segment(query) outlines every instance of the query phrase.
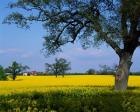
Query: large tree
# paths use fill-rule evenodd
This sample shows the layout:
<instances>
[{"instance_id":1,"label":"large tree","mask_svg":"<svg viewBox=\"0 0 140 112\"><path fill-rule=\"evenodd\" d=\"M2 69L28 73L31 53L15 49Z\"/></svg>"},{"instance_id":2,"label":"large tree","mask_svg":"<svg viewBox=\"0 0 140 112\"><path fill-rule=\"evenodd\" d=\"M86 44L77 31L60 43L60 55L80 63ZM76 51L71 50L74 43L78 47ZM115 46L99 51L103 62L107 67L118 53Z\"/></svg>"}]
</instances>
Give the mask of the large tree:
<instances>
[{"instance_id":1,"label":"large tree","mask_svg":"<svg viewBox=\"0 0 140 112\"><path fill-rule=\"evenodd\" d=\"M60 59L56 58L55 61L55 63L51 64L47 63L45 64L46 66L46 71L47 73L56 75L57 78L58 75L62 75L64 78L64 75L67 71L71 69L70 65L70 61L69 63L66 59L62 58L58 58Z\"/></svg>"},{"instance_id":2,"label":"large tree","mask_svg":"<svg viewBox=\"0 0 140 112\"><path fill-rule=\"evenodd\" d=\"M128 79L130 68L132 64L131 60L134 52L136 48L140 45L140 37L139 39L140 33L140 0L18 0L14 3L9 4L10 8L19 8L24 10L15 12L14 12L7 17L4 22L9 24L14 23L21 27L25 27L28 28L31 22L36 21L41 22L46 30L46 35L44 45L44 49L46 50L46 54L50 55L55 53L61 51L61 46L62 46L68 43L73 43L78 39L81 43L82 47L87 48L93 46L100 45L103 41L108 45L113 48L116 53L119 57L119 64L115 79L115 89L120 90L125 90L127 87Z\"/></svg>"}]
</instances>

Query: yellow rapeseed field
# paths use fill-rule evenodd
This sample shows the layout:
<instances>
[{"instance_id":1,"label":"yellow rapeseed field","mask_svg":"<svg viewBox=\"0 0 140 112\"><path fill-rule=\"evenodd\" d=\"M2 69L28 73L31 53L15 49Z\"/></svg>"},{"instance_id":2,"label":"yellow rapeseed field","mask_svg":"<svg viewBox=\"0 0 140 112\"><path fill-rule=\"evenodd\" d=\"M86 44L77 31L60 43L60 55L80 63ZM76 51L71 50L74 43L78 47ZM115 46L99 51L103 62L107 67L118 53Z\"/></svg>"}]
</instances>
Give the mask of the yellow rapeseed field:
<instances>
[{"instance_id":1,"label":"yellow rapeseed field","mask_svg":"<svg viewBox=\"0 0 140 112\"><path fill-rule=\"evenodd\" d=\"M7 81L0 81L0 94L6 94L15 93L26 92L35 91L44 92L52 90L66 89L69 90L69 88L76 88L93 87L110 87L114 86L114 76L110 75L80 75L74 76L74 75L72 76L65 76L64 78L61 76L57 77L57 78L54 76L18 76L16 80L14 81L11 80ZM131 87L140 87L140 76L130 76L129 79L129 84L127 84Z\"/></svg>"}]
</instances>

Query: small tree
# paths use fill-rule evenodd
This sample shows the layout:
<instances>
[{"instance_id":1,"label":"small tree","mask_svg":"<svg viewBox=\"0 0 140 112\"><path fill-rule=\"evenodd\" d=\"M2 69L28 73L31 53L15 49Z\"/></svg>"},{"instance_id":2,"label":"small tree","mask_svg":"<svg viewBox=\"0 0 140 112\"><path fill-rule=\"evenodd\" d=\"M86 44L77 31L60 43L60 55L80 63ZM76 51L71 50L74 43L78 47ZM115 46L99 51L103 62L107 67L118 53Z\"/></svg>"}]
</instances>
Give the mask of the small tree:
<instances>
[{"instance_id":1,"label":"small tree","mask_svg":"<svg viewBox=\"0 0 140 112\"><path fill-rule=\"evenodd\" d=\"M70 64L70 62L67 62L67 60L63 58L57 59L56 57L55 62L56 63L51 64L47 63L45 64L46 66L46 71L50 74L55 74L57 78L58 75L62 75L64 78L64 74L67 73L65 72L71 69Z\"/></svg>"},{"instance_id":2,"label":"small tree","mask_svg":"<svg viewBox=\"0 0 140 112\"><path fill-rule=\"evenodd\" d=\"M92 75L90 74L95 74L96 70L95 72L95 69L90 69L86 71L86 73Z\"/></svg>"},{"instance_id":3,"label":"small tree","mask_svg":"<svg viewBox=\"0 0 140 112\"><path fill-rule=\"evenodd\" d=\"M0 68L0 80L6 80L7 79L5 73L4 69L1 65Z\"/></svg>"},{"instance_id":4,"label":"small tree","mask_svg":"<svg viewBox=\"0 0 140 112\"><path fill-rule=\"evenodd\" d=\"M20 64L15 61L13 61L11 67L10 65L7 69L6 67L6 72L13 74L12 75L13 80L15 80L17 75L21 72L26 70L30 68L28 66L24 66Z\"/></svg>"}]
</instances>

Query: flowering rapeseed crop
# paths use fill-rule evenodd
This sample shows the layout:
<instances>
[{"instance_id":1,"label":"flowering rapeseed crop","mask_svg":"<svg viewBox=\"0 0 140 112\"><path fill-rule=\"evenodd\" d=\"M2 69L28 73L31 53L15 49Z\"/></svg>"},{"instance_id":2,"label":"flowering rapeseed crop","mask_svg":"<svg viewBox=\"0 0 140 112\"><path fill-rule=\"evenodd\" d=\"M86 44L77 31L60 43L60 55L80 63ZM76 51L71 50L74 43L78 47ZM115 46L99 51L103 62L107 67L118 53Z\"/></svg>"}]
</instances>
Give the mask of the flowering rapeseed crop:
<instances>
[{"instance_id":1,"label":"flowering rapeseed crop","mask_svg":"<svg viewBox=\"0 0 140 112\"><path fill-rule=\"evenodd\" d=\"M80 88L96 86L100 87L104 86L109 87L107 86L112 87L114 84L114 76L110 75L78 75L74 76L75 75L71 76L65 76L64 78L60 76L56 78L55 76L18 76L16 80L14 81L11 80L7 81L0 81L0 94L5 94L21 92L39 91L44 92L52 90L60 90L65 89L69 90L69 88ZM129 79L129 83L128 85L132 87L140 87L140 76L130 76Z\"/></svg>"}]
</instances>

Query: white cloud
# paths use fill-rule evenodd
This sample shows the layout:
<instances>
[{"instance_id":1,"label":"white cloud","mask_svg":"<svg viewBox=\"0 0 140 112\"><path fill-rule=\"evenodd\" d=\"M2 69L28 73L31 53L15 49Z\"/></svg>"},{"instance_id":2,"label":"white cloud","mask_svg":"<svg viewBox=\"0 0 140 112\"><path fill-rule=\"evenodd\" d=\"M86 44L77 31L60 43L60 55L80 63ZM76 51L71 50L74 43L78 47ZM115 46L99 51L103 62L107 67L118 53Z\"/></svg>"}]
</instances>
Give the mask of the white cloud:
<instances>
[{"instance_id":1,"label":"white cloud","mask_svg":"<svg viewBox=\"0 0 140 112\"><path fill-rule=\"evenodd\" d=\"M108 52L101 49L90 48L85 50L86 49L78 48L72 48L71 50L67 51L64 52L57 55L57 57L71 58L74 57L72 58L81 57L86 57L84 58L89 57L96 57L109 56L110 54L109 50Z\"/></svg>"},{"instance_id":2,"label":"white cloud","mask_svg":"<svg viewBox=\"0 0 140 112\"><path fill-rule=\"evenodd\" d=\"M33 53L31 52L27 52L29 53L25 53L21 55L21 58L29 58L33 56Z\"/></svg>"},{"instance_id":3,"label":"white cloud","mask_svg":"<svg viewBox=\"0 0 140 112\"><path fill-rule=\"evenodd\" d=\"M0 54L4 54L13 53L20 53L22 51L20 49L14 48L8 48L6 49L0 49Z\"/></svg>"},{"instance_id":4,"label":"white cloud","mask_svg":"<svg viewBox=\"0 0 140 112\"><path fill-rule=\"evenodd\" d=\"M4 51L0 49L0 54L2 54L6 51Z\"/></svg>"},{"instance_id":5,"label":"white cloud","mask_svg":"<svg viewBox=\"0 0 140 112\"><path fill-rule=\"evenodd\" d=\"M0 49L0 54L12 55L17 56L21 58L29 58L33 56L33 53L32 52L28 52L17 48L9 48L5 49Z\"/></svg>"}]
</instances>

